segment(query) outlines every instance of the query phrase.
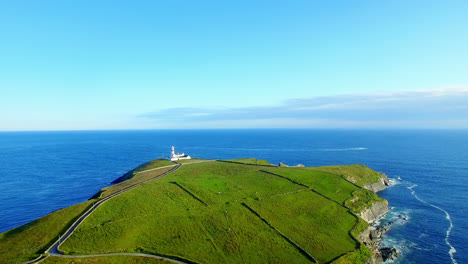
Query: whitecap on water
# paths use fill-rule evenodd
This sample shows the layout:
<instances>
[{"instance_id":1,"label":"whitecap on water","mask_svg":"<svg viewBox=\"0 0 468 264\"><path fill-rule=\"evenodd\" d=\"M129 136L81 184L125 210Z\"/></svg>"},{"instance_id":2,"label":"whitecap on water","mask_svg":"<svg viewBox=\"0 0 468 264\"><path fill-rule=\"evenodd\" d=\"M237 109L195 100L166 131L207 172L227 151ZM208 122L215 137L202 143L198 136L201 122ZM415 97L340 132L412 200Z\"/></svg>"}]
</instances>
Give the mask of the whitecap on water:
<instances>
[{"instance_id":1,"label":"whitecap on water","mask_svg":"<svg viewBox=\"0 0 468 264\"><path fill-rule=\"evenodd\" d=\"M396 178L390 178L388 179L389 183L389 187L396 186L396 185L400 185L402 182L401 178L399 176Z\"/></svg>"},{"instance_id":2,"label":"whitecap on water","mask_svg":"<svg viewBox=\"0 0 468 264\"><path fill-rule=\"evenodd\" d=\"M445 219L449 222L449 226L447 230L446 231L445 241L448 246L449 246L449 250L448 253L451 259L452 263L453 264L457 264L457 262L454 258L454 254L456 253L456 249L452 246L449 240L451 231L452 231L453 227L453 223L451 219L450 214L444 209L436 205L430 203L420 198L416 193L414 189L419 185L416 184L410 185L412 186L407 187L415 198L422 203L434 208L444 213L445 215Z\"/></svg>"},{"instance_id":3,"label":"whitecap on water","mask_svg":"<svg viewBox=\"0 0 468 264\"><path fill-rule=\"evenodd\" d=\"M349 148L334 148L320 149L318 150L325 151L357 151L368 150L368 148L364 147L351 147Z\"/></svg>"}]
</instances>

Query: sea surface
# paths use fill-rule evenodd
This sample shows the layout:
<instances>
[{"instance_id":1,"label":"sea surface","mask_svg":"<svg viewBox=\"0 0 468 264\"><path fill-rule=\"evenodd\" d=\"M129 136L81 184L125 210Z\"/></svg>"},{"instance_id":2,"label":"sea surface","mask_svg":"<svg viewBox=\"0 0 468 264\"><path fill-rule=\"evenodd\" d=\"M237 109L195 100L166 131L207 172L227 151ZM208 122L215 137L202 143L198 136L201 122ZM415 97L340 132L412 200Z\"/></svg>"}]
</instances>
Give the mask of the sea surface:
<instances>
[{"instance_id":1,"label":"sea surface","mask_svg":"<svg viewBox=\"0 0 468 264\"><path fill-rule=\"evenodd\" d=\"M385 173L394 180L394 186L378 194L388 200L392 209L383 221L395 222L384 238L383 245L396 247L402 253L396 263L468 263L468 130L388 130L280 130L174 130L108 131L30 132L0 132L0 233L21 225L56 210L86 200L121 175L144 162L168 155L173 144L177 151L184 152L194 157L209 159L227 159L251 157L267 160L275 164L282 162L290 165L303 164L307 166L316 166L342 164L364 164L374 169Z\"/></svg>"}]
</instances>

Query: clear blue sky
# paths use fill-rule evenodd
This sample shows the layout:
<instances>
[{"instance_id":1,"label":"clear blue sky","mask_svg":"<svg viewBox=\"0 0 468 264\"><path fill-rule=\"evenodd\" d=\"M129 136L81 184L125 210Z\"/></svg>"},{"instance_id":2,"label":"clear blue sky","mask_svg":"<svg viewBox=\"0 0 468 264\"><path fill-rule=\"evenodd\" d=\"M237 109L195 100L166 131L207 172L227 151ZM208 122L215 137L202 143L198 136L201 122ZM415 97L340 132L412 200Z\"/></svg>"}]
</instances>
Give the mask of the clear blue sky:
<instances>
[{"instance_id":1,"label":"clear blue sky","mask_svg":"<svg viewBox=\"0 0 468 264\"><path fill-rule=\"evenodd\" d=\"M147 128L226 128L281 127L408 128L416 127L439 128L468 128L468 80L468 1L246 1L15 1L0 1L0 130L142 129Z\"/></svg>"}]
</instances>

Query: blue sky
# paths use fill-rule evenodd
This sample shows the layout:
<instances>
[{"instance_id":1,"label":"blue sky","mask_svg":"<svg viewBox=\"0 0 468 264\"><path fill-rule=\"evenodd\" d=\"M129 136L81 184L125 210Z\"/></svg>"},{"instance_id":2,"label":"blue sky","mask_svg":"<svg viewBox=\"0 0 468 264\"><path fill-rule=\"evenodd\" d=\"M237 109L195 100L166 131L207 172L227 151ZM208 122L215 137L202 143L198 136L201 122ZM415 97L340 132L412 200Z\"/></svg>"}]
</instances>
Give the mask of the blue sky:
<instances>
[{"instance_id":1,"label":"blue sky","mask_svg":"<svg viewBox=\"0 0 468 264\"><path fill-rule=\"evenodd\" d=\"M307 128L468 128L468 15L468 1L193 1L18 1L0 1L0 130L142 129L175 128Z\"/></svg>"}]
</instances>

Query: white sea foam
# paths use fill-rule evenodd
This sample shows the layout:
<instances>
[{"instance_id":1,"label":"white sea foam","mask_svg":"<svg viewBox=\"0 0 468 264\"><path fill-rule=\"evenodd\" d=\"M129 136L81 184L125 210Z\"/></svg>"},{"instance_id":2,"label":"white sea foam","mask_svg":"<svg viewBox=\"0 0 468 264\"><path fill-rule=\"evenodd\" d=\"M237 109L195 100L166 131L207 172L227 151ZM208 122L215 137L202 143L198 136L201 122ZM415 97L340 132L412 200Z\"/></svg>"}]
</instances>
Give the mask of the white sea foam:
<instances>
[{"instance_id":1,"label":"white sea foam","mask_svg":"<svg viewBox=\"0 0 468 264\"><path fill-rule=\"evenodd\" d=\"M359 151L366 150L369 148L361 147L352 147L350 148L334 148L320 149L318 150L327 151Z\"/></svg>"},{"instance_id":2,"label":"white sea foam","mask_svg":"<svg viewBox=\"0 0 468 264\"><path fill-rule=\"evenodd\" d=\"M390 187L401 184L402 182L401 178L399 176L396 178L391 178L387 179L389 180L389 187Z\"/></svg>"},{"instance_id":3,"label":"white sea foam","mask_svg":"<svg viewBox=\"0 0 468 264\"><path fill-rule=\"evenodd\" d=\"M449 227L446 232L445 242L449 247L450 248L448 252L449 255L453 264L457 264L457 262L454 258L454 254L456 253L456 249L452 246L449 240L450 234L453 228L453 223L451 219L450 215L447 211L440 207L432 204L424 200L417 196L414 189L414 188L418 186L415 184L413 186L407 187L410 191L413 196L419 201L445 213L446 217L444 217L448 220L449 224Z\"/></svg>"}]
</instances>

